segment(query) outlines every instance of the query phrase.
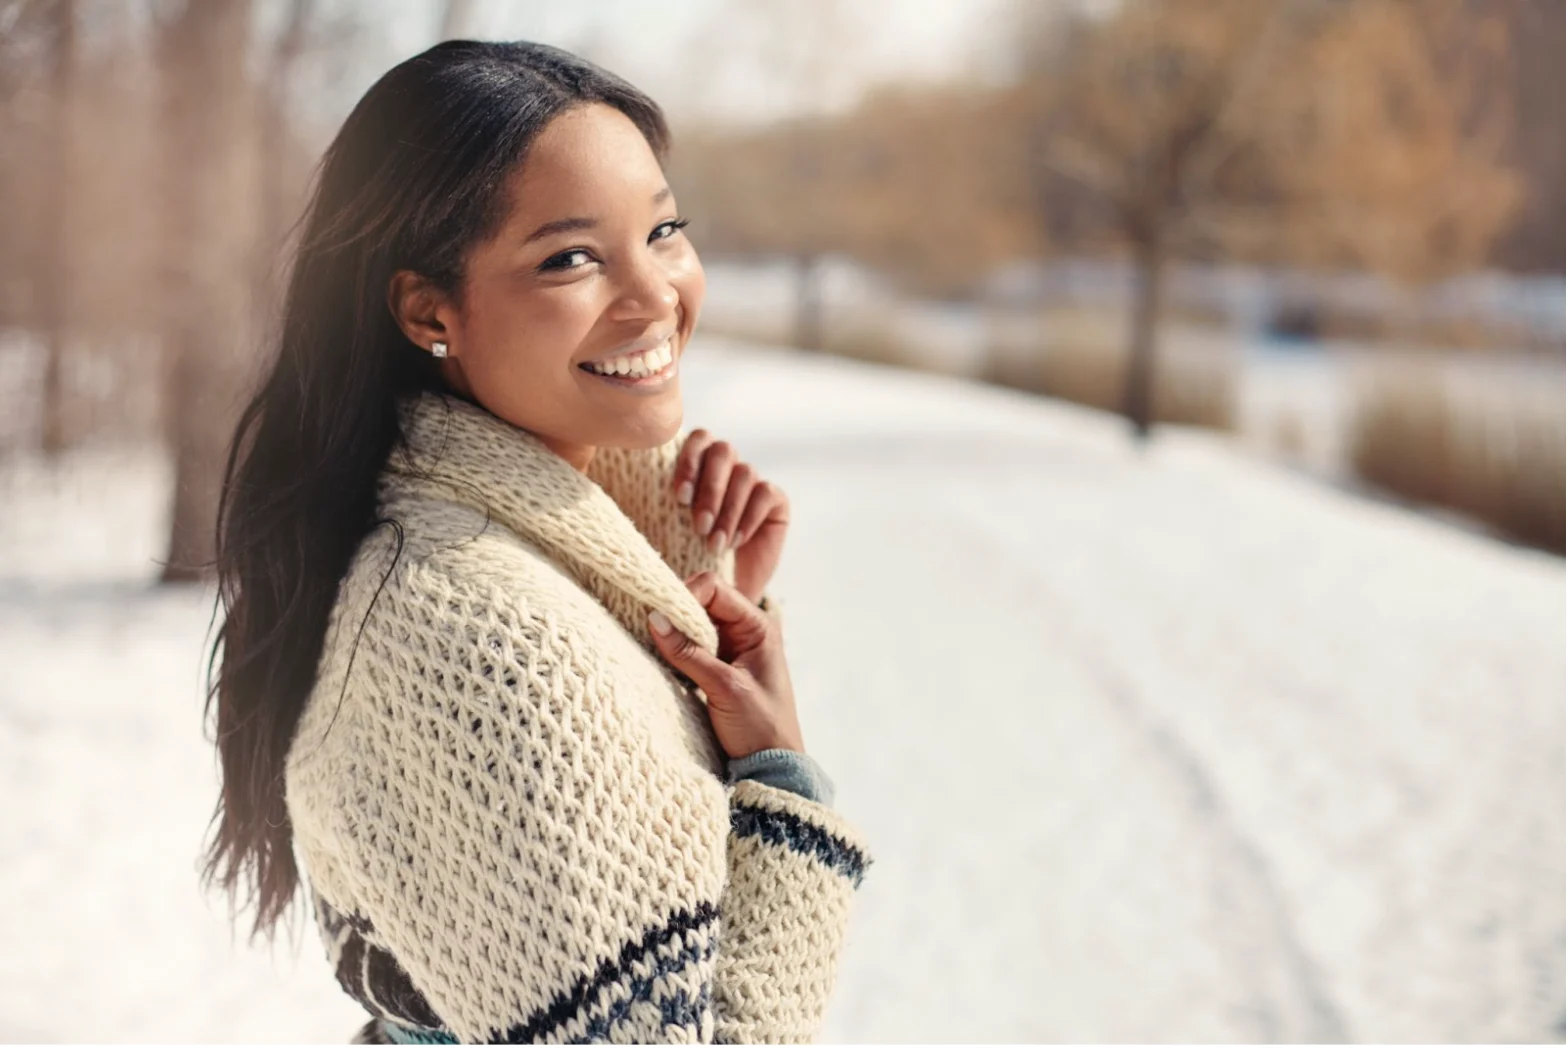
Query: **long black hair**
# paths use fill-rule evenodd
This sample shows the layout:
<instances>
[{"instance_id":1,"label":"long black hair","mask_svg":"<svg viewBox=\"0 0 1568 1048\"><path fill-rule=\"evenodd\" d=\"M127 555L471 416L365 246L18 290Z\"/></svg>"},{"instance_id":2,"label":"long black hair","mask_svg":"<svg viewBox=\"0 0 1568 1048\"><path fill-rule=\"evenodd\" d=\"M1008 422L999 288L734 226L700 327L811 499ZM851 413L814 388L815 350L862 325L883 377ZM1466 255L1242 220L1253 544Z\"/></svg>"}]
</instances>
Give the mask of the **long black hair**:
<instances>
[{"instance_id":1,"label":"long black hair","mask_svg":"<svg viewBox=\"0 0 1568 1048\"><path fill-rule=\"evenodd\" d=\"M321 160L294 254L271 369L239 418L228 453L218 512L216 559L219 604L225 612L209 656L204 720L216 709L216 744L223 780L202 875L204 886L222 885L233 907L242 883L257 908L250 938L271 934L296 897L299 882L283 785L284 760L311 688L337 586L359 544L372 529L396 522L377 519L375 477L403 439L396 406L400 396L443 388L436 360L404 335L386 302L389 280L398 269L417 271L460 300L466 255L498 230L507 215L506 180L544 125L570 108L597 101L613 106L635 122L662 163L668 148L668 128L657 104L620 78L564 50L536 43L448 41L403 62L383 75L355 106Z\"/></svg>"}]
</instances>

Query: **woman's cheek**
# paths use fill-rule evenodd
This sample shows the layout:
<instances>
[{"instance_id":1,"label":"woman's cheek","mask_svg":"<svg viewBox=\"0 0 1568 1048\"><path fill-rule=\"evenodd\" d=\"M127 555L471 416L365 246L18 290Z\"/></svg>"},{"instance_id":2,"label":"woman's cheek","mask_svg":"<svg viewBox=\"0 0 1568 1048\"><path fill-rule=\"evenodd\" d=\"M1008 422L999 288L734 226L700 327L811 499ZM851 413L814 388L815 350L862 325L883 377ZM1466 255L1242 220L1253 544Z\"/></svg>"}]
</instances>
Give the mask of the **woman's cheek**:
<instances>
[{"instance_id":1,"label":"woman's cheek","mask_svg":"<svg viewBox=\"0 0 1568 1048\"><path fill-rule=\"evenodd\" d=\"M583 336L594 327L601 307L589 280L549 288L546 293L537 293L515 299L506 314L505 329L512 340L528 344L531 350L555 351L565 354L574 353Z\"/></svg>"},{"instance_id":2,"label":"woman's cheek","mask_svg":"<svg viewBox=\"0 0 1568 1048\"><path fill-rule=\"evenodd\" d=\"M690 253L689 265L671 281L677 288L683 309L686 315L685 324L688 331L695 325L705 294L706 283L704 271L694 249Z\"/></svg>"}]
</instances>

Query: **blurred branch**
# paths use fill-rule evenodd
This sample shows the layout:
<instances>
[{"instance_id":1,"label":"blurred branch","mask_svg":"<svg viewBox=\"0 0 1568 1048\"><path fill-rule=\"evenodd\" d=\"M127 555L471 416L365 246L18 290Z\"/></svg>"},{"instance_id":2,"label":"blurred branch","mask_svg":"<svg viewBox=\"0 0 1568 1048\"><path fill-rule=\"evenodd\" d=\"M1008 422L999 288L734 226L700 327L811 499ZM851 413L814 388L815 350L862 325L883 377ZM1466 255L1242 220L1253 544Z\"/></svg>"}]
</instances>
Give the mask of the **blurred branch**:
<instances>
[{"instance_id":1,"label":"blurred branch","mask_svg":"<svg viewBox=\"0 0 1568 1048\"><path fill-rule=\"evenodd\" d=\"M440 40L463 39L472 31L477 0L445 0L440 30Z\"/></svg>"},{"instance_id":2,"label":"blurred branch","mask_svg":"<svg viewBox=\"0 0 1568 1048\"><path fill-rule=\"evenodd\" d=\"M1111 195L1122 196L1126 191L1122 183L1127 165L1075 139L1066 137L1053 138L1043 143L1040 161L1045 168L1061 177L1098 191L1110 191Z\"/></svg>"},{"instance_id":3,"label":"blurred branch","mask_svg":"<svg viewBox=\"0 0 1568 1048\"><path fill-rule=\"evenodd\" d=\"M1239 205L1209 200L1194 207L1183 223L1175 245L1178 250L1227 257L1264 254L1279 242L1279 214L1274 205Z\"/></svg>"},{"instance_id":4,"label":"blurred branch","mask_svg":"<svg viewBox=\"0 0 1568 1048\"><path fill-rule=\"evenodd\" d=\"M1207 135L1195 145L1192 158L1178 170L1178 194L1183 199L1198 199L1211 189L1215 174L1226 162L1234 158L1247 142L1247 132L1234 126L1242 120L1242 109L1249 104L1258 110L1258 100L1268 89L1267 80L1280 76L1282 67L1288 65L1288 53L1293 43L1290 28L1300 26L1304 16L1322 4L1323 0L1272 0L1263 28L1252 42L1238 49L1240 57L1217 78L1218 105L1212 120L1212 127L1227 132Z\"/></svg>"}]
</instances>

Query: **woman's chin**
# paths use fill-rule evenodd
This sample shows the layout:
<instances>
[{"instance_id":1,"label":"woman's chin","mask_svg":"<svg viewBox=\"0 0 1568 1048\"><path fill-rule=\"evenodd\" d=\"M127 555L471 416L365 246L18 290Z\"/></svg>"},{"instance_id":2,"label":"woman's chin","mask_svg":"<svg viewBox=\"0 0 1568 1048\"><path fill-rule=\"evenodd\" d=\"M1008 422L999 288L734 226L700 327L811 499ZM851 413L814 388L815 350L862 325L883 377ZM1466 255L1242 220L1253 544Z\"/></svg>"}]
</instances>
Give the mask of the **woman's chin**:
<instances>
[{"instance_id":1,"label":"woman's chin","mask_svg":"<svg viewBox=\"0 0 1568 1048\"><path fill-rule=\"evenodd\" d=\"M669 396L647 404L643 410L621 418L613 438L605 441L603 445L638 450L659 447L673 439L679 434L684 417L683 405L678 388L671 390Z\"/></svg>"}]
</instances>

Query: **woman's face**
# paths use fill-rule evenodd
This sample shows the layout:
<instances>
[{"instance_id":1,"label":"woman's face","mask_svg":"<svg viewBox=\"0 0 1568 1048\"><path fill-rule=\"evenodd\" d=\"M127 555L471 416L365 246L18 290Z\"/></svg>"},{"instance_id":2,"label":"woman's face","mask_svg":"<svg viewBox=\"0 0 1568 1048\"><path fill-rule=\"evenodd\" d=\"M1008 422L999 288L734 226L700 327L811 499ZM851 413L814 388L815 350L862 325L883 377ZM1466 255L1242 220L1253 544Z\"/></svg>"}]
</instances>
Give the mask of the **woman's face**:
<instances>
[{"instance_id":1,"label":"woman's face","mask_svg":"<svg viewBox=\"0 0 1568 1048\"><path fill-rule=\"evenodd\" d=\"M446 333L449 354L441 367L450 386L501 418L531 432L579 468L585 468L597 446L652 447L674 438L684 415L677 372L700 310L706 282L697 254L679 226L675 202L656 157L636 125L616 108L593 102L557 116L539 133L508 185L509 213L497 236L471 250L460 302L444 298L432 308ZM622 373L608 378L584 367L590 363L615 367ZM415 337L428 350L432 336Z\"/></svg>"}]
</instances>

